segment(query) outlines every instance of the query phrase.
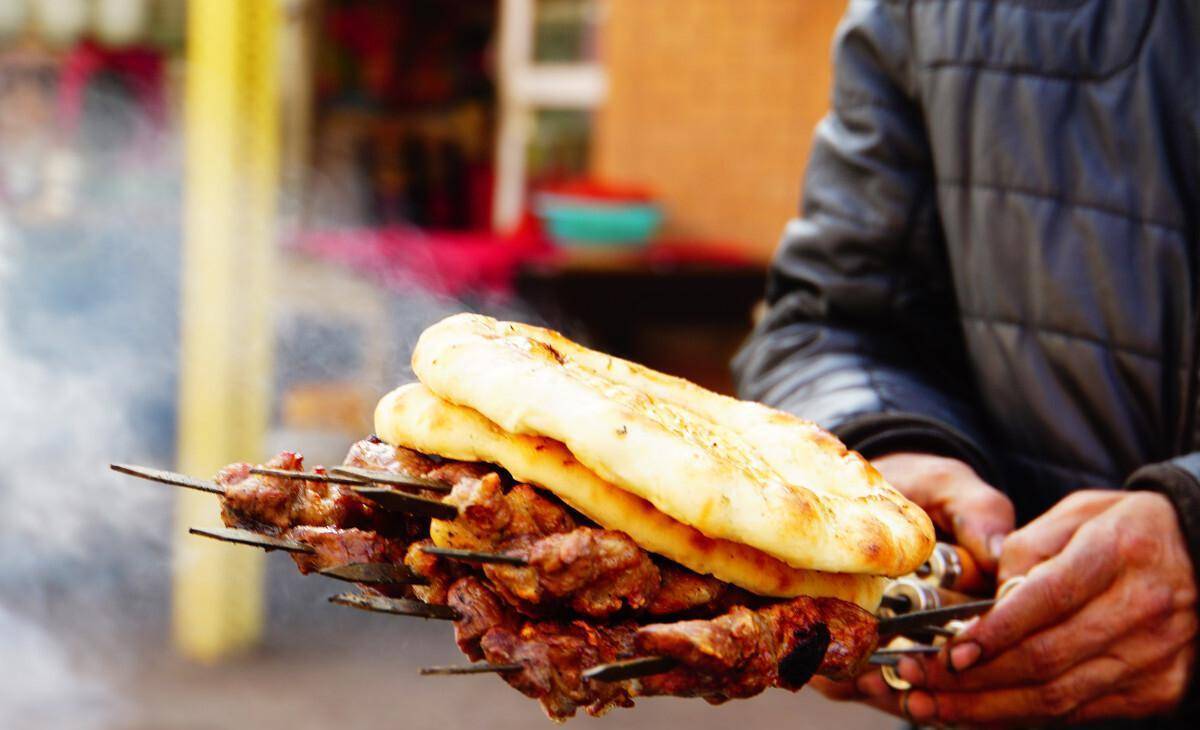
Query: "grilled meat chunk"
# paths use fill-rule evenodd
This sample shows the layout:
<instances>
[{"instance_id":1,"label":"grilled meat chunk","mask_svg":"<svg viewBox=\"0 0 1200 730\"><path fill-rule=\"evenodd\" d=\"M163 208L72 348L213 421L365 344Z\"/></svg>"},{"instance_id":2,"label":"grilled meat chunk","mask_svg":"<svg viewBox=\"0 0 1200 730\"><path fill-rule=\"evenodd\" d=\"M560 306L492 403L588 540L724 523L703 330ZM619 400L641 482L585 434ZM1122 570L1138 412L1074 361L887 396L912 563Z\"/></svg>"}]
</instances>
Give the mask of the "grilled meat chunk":
<instances>
[{"instance_id":1,"label":"grilled meat chunk","mask_svg":"<svg viewBox=\"0 0 1200 730\"><path fill-rule=\"evenodd\" d=\"M503 675L506 682L526 695L538 699L551 719L561 720L571 717L581 707L595 716L614 706L631 706L633 697L663 695L701 697L713 704L753 696L772 686L798 691L815 673L842 679L856 672L875 648L875 618L855 606L833 599L799 598L753 610L739 605L716 619L641 626L629 621L606 625L579 620L568 622L526 622L518 629L498 622L478 640L484 657L491 663L519 663L523 670ZM666 672L623 682L588 682L581 679L583 669L637 655L662 655L676 660L679 666Z\"/></svg>"},{"instance_id":2,"label":"grilled meat chunk","mask_svg":"<svg viewBox=\"0 0 1200 730\"><path fill-rule=\"evenodd\" d=\"M373 436L353 444L344 460L343 465L388 472L399 475L440 481L452 485L467 479L477 479L496 470L492 466L477 462L464 462L435 459L410 449L395 447Z\"/></svg>"},{"instance_id":3,"label":"grilled meat chunk","mask_svg":"<svg viewBox=\"0 0 1200 730\"><path fill-rule=\"evenodd\" d=\"M287 537L303 543L315 549L315 554L292 554L293 558L302 575L338 566L355 563L381 563L398 564L403 561L406 546L403 541L385 537L373 532L353 528L347 529L324 527L298 526L286 532Z\"/></svg>"},{"instance_id":4,"label":"grilled meat chunk","mask_svg":"<svg viewBox=\"0 0 1200 730\"><path fill-rule=\"evenodd\" d=\"M438 546L484 551L504 549L517 543L556 533L568 532L576 527L576 522L560 503L543 495L527 484L516 484L506 492L501 477L493 472L476 479L463 479L455 483L452 491L443 501L459 508L460 516L452 521L433 520L429 530Z\"/></svg>"},{"instance_id":5,"label":"grilled meat chunk","mask_svg":"<svg viewBox=\"0 0 1200 730\"><path fill-rule=\"evenodd\" d=\"M652 616L663 616L696 613L719 614L736 605L755 605L762 600L745 591L707 575L700 575L669 561L665 561L659 565L661 581L658 589L645 609L645 613Z\"/></svg>"},{"instance_id":6,"label":"grilled meat chunk","mask_svg":"<svg viewBox=\"0 0 1200 730\"><path fill-rule=\"evenodd\" d=\"M623 609L642 611L661 588L660 570L646 553L624 533L581 527L568 532L548 535L509 552L526 558L528 566L484 565L484 572L503 596L524 612L535 615L564 607L586 617L605 618Z\"/></svg>"},{"instance_id":7,"label":"grilled meat chunk","mask_svg":"<svg viewBox=\"0 0 1200 730\"><path fill-rule=\"evenodd\" d=\"M615 706L630 707L633 703L627 683L608 683L586 682L580 677L583 670L594 665L612 661L631 650L635 626L629 623L606 626L595 626L583 621L573 621L568 623L554 622L527 623L518 630L498 626L487 632L480 643L485 658L491 663L520 663L523 670L503 675L506 682L527 696L537 699L550 718L559 721L572 717L581 706L591 715L598 716Z\"/></svg>"},{"instance_id":8,"label":"grilled meat chunk","mask_svg":"<svg viewBox=\"0 0 1200 730\"><path fill-rule=\"evenodd\" d=\"M643 679L639 694L669 694L679 696L702 696L714 702L751 696L773 685L796 690L815 673L839 680L855 675L876 648L876 619L858 607L836 599L800 597L755 610L739 606L714 619L641 626L634 640L639 654L660 655L676 659L681 665L677 670Z\"/></svg>"},{"instance_id":9,"label":"grilled meat chunk","mask_svg":"<svg viewBox=\"0 0 1200 730\"><path fill-rule=\"evenodd\" d=\"M231 526L285 530L294 526L334 527L387 530L394 529L396 520L344 486L298 479L250 474L250 464L241 463L228 466L220 471L215 480L226 489L222 502L222 517L225 524ZM266 463L268 468L303 471L303 457L293 452L283 452Z\"/></svg>"},{"instance_id":10,"label":"grilled meat chunk","mask_svg":"<svg viewBox=\"0 0 1200 730\"><path fill-rule=\"evenodd\" d=\"M450 560L446 560L423 552L422 548L433 544L428 538L412 543L408 548L403 560L404 564L417 574L428 580L428 586L413 586L415 596L426 603L437 604L446 604L449 591L454 582L471 573L471 568L465 564Z\"/></svg>"},{"instance_id":11,"label":"grilled meat chunk","mask_svg":"<svg viewBox=\"0 0 1200 730\"><path fill-rule=\"evenodd\" d=\"M457 610L461 617L455 624L455 638L460 650L473 661L478 661L484 656L479 642L492 628L513 631L518 630L520 622L510 606L501 599L480 578L469 576L455 581L446 594L446 604Z\"/></svg>"}]
</instances>

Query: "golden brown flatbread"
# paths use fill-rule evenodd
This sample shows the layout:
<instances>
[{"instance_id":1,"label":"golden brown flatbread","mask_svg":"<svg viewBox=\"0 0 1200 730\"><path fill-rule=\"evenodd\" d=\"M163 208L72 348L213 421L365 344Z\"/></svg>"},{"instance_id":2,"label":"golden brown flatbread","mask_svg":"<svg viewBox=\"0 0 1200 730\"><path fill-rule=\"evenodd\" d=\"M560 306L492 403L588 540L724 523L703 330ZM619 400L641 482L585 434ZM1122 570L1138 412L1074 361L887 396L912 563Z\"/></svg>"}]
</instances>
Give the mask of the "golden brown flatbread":
<instances>
[{"instance_id":1,"label":"golden brown flatbread","mask_svg":"<svg viewBox=\"0 0 1200 730\"><path fill-rule=\"evenodd\" d=\"M927 558L935 543L929 516L891 487L868 462L815 424L761 405L721 396L688 382L582 347L550 330L465 314L450 317L425 330L414 352L413 367L420 381L441 399L473 409L510 434L545 437L560 442L576 460L601 479L651 503L658 510L708 537L751 546L797 569L893 576L911 572Z\"/></svg>"}]
</instances>

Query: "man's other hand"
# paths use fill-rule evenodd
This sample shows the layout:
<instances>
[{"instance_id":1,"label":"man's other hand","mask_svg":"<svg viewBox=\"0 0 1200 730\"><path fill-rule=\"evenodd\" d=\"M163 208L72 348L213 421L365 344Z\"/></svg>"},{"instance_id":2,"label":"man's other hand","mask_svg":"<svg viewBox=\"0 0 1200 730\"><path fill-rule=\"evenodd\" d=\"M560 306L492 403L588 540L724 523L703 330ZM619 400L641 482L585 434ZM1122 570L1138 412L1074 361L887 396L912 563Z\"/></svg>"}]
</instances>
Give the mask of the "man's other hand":
<instances>
[{"instance_id":1,"label":"man's other hand","mask_svg":"<svg viewBox=\"0 0 1200 730\"><path fill-rule=\"evenodd\" d=\"M917 453L894 453L871 461L889 483L927 512L939 529L953 538L953 542L965 548L986 572L995 573L1004 538L1015 527L1015 510L1010 500L1002 493L981 479L971 467L956 459Z\"/></svg>"},{"instance_id":2,"label":"man's other hand","mask_svg":"<svg viewBox=\"0 0 1200 730\"><path fill-rule=\"evenodd\" d=\"M901 660L900 675L917 686L901 699L900 706L917 724L1002 725L1144 717L1170 711L1184 696L1194 660L1197 627L1195 582L1191 562L1171 502L1155 493L1090 490L1075 493L1006 540L1000 564L1000 578L1025 574L1025 582L952 641L950 648L937 658Z\"/></svg>"}]
</instances>

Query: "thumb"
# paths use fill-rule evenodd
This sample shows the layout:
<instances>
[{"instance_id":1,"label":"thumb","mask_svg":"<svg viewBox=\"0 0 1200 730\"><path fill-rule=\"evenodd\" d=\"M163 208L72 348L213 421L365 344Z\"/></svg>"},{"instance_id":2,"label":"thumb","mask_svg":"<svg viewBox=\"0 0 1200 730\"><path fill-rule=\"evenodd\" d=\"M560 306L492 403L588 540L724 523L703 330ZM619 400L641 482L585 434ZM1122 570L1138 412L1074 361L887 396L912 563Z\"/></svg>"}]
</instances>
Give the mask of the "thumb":
<instances>
[{"instance_id":1,"label":"thumb","mask_svg":"<svg viewBox=\"0 0 1200 730\"><path fill-rule=\"evenodd\" d=\"M950 500L943 507L950 518L955 542L969 552L983 570L995 576L1005 537L1015 529L1015 511L1011 502L1004 494L989 486L980 483L979 488Z\"/></svg>"}]
</instances>

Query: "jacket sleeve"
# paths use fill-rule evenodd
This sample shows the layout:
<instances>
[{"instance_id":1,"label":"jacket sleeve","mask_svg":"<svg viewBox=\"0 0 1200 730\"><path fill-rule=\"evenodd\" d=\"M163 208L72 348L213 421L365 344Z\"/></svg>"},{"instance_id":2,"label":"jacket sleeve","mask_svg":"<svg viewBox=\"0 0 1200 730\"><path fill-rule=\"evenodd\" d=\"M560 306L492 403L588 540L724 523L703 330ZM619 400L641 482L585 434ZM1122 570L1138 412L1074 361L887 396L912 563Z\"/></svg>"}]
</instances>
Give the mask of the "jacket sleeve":
<instances>
[{"instance_id":1,"label":"jacket sleeve","mask_svg":"<svg viewBox=\"0 0 1200 730\"><path fill-rule=\"evenodd\" d=\"M989 471L983 436L973 414L961 336L936 203L932 159L919 106L914 101L904 4L855 0L840 23L834 49L835 76L831 110L818 126L805 181L801 215L787 226L768 275L767 312L733 362L739 395L796 413L833 430L851 447L871 456L902 449L940 453L965 460L986 478Z\"/></svg>"},{"instance_id":2,"label":"jacket sleeve","mask_svg":"<svg viewBox=\"0 0 1200 730\"><path fill-rule=\"evenodd\" d=\"M1153 491L1166 496L1174 506L1181 531L1187 546L1196 585L1200 588L1200 452L1193 452L1169 460L1144 466L1135 471L1127 480L1125 486L1126 490ZM1190 687L1182 704L1174 714L1178 717L1194 718L1200 711L1200 670L1194 665ZM1180 727L1193 725L1180 723Z\"/></svg>"}]
</instances>

